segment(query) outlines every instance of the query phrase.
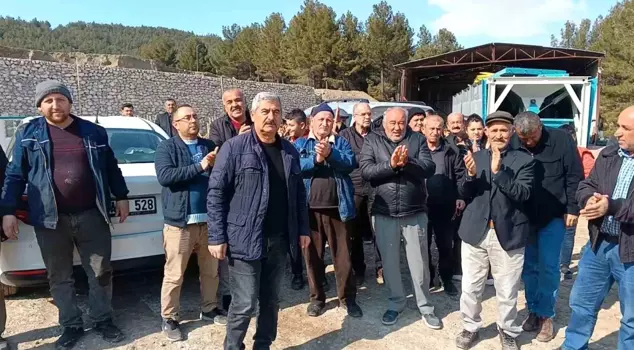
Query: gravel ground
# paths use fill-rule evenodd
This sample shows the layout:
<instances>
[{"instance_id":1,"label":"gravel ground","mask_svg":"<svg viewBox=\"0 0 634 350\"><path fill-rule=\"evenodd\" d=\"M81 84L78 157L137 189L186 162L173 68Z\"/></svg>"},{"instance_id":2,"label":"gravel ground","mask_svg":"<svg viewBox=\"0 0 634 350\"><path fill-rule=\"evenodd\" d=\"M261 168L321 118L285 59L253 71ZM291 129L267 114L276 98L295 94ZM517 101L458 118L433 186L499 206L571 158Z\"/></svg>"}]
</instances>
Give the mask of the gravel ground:
<instances>
[{"instance_id":1,"label":"gravel ground","mask_svg":"<svg viewBox=\"0 0 634 350\"><path fill-rule=\"evenodd\" d=\"M330 265L329 281L332 287L329 293L328 310L319 318L308 318L305 313L308 295L307 289L296 291L290 290L290 276L286 280L283 289L278 336L272 348L277 349L438 349L454 349L454 339L461 329L458 298L450 298L441 291L434 292L432 298L438 314L444 322L444 329L436 331L426 328L420 319L411 295L407 308L396 325L389 327L382 325L380 321L386 305L386 288L375 283L374 279L368 276L365 285L359 289L358 301L364 312L364 317L360 319L350 319L338 308L334 293L334 276ZM127 340L117 345L106 343L93 332L89 332L76 349L221 349L224 336L224 328L198 320L198 283L194 272L187 276L181 299L182 305L183 328L188 337L186 341L175 343L167 342L160 332L160 294L161 272L115 277L113 303L117 322L127 335ZM6 334L13 349L53 349L52 344L61 331L57 324L57 311L46 288L20 290L19 294L6 300L9 316ZM601 311L591 344L592 349L615 349L617 340L620 317L617 290L613 288ZM568 298L573 281L563 281L556 316L557 337L549 343L543 344L533 340L535 334L522 334L519 339L522 349L554 349L562 343L566 324L569 316ZM483 305L483 318L486 326L481 332L481 340L473 349L500 349L495 326L496 314L496 303L493 287L486 287ZM575 274L579 251L587 239L587 231L580 229L576 238L573 267ZM524 295L522 290L519 301L520 317L524 318L526 314ZM79 297L82 309L86 311L87 296L80 290ZM247 339L247 347L251 346L254 327L252 322ZM370 253L370 246L366 246L366 251ZM368 271L374 270L369 266Z\"/></svg>"}]
</instances>

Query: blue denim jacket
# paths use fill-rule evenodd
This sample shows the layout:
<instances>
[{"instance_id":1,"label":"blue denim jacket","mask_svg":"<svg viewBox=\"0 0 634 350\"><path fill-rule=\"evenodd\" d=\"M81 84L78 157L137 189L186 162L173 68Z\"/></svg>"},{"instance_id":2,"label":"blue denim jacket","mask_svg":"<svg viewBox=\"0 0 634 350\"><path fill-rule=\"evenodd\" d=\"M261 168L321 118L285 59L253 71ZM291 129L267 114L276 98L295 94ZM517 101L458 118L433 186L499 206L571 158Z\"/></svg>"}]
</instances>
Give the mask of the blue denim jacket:
<instances>
[{"instance_id":1,"label":"blue denim jacket","mask_svg":"<svg viewBox=\"0 0 634 350\"><path fill-rule=\"evenodd\" d=\"M228 254L231 258L250 261L262 259L265 255L267 246L264 237L264 223L269 202L268 164L263 150L253 130L251 132L236 136L226 141L220 149L211 172L207 200L208 230L208 243L211 245L228 244ZM288 198L276 198L277 201L287 200L289 210L287 218L279 218L288 220L288 230L291 256L298 258L299 236L309 236L308 212L305 191L302 180L299 162L299 154L289 141L282 139L282 157L287 184Z\"/></svg>"},{"instance_id":2,"label":"blue denim jacket","mask_svg":"<svg viewBox=\"0 0 634 350\"><path fill-rule=\"evenodd\" d=\"M20 199L27 185L28 205L30 224L34 226L55 229L58 221L58 215L53 186L53 179L51 166L52 158L51 147L45 117L38 117L20 126L16 132L12 158L7 168L0 205L10 214L15 214ZM71 116L79 125L80 133L83 139L92 173L97 187L97 207L106 221L110 224L110 219L108 214L111 203L111 192L116 200L126 199L129 191L115 157L109 145L107 133L103 127L75 116Z\"/></svg>"},{"instance_id":3,"label":"blue denim jacket","mask_svg":"<svg viewBox=\"0 0 634 350\"><path fill-rule=\"evenodd\" d=\"M336 183L339 202L339 213L342 221L347 221L356 218L356 213L354 202L354 187L351 179L349 175L358 165L353 151L347 140L342 137L333 135L329 138L332 148L332 152L326 160L325 164L333 169ZM310 189L315 168L315 146L317 142L312 133L307 137L302 137L295 141L295 147L299 150L302 175L304 181L304 185L306 189L307 201L310 195Z\"/></svg>"}]
</instances>

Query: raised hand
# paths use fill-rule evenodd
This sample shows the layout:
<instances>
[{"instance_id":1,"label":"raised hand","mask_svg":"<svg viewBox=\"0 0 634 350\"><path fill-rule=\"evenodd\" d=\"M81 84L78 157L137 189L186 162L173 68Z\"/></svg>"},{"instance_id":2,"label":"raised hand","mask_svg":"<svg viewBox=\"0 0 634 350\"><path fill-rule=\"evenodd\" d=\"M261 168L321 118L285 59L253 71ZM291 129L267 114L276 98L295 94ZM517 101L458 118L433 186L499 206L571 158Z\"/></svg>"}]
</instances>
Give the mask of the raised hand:
<instances>
[{"instance_id":1,"label":"raised hand","mask_svg":"<svg viewBox=\"0 0 634 350\"><path fill-rule=\"evenodd\" d=\"M473 155L471 151L467 151L467 155L464 156L464 158L465 166L469 176L473 177L476 176L476 166L475 161L473 157Z\"/></svg>"}]
</instances>

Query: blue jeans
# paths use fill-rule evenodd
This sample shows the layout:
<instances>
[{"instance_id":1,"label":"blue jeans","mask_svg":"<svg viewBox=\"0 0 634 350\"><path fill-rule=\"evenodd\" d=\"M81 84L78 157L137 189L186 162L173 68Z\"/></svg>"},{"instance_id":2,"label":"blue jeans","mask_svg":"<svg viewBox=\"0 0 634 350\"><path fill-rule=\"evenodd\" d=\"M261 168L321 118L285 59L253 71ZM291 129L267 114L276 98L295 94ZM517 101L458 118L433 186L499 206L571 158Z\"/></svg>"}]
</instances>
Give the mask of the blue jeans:
<instances>
[{"instance_id":1,"label":"blue jeans","mask_svg":"<svg viewBox=\"0 0 634 350\"><path fill-rule=\"evenodd\" d=\"M561 248L566 230L563 219L553 219L549 224L538 232L535 241L530 243L526 246L524 266L522 276L525 286L525 294L529 312L537 314L537 316L551 318L555 316L555 304L558 292L560 281L560 274L559 265Z\"/></svg>"},{"instance_id":2,"label":"blue jeans","mask_svg":"<svg viewBox=\"0 0 634 350\"><path fill-rule=\"evenodd\" d=\"M574 241L577 225L573 225L575 226L565 228L566 230L561 250L560 257L560 265L567 268L570 266L571 262L574 245Z\"/></svg>"},{"instance_id":3,"label":"blue jeans","mask_svg":"<svg viewBox=\"0 0 634 350\"><path fill-rule=\"evenodd\" d=\"M605 298L614 282L618 283L619 300L622 317L617 350L634 349L634 263L625 264L621 263L619 253L619 245L603 241L598 248L596 254L591 248L590 243L587 244L579 264L579 272L570 295L569 305L572 311L566 333L566 337L562 349L573 350L588 349L588 343L592 335L597 319L597 315Z\"/></svg>"}]
</instances>

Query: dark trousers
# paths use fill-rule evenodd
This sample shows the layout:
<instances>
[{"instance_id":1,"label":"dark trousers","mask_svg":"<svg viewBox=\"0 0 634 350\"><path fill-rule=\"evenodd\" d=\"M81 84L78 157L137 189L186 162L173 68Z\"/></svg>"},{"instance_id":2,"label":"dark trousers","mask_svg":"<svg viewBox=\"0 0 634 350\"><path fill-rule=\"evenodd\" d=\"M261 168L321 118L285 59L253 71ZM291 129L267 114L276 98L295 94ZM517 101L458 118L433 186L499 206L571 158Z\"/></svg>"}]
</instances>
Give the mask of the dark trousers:
<instances>
[{"instance_id":1,"label":"dark trousers","mask_svg":"<svg viewBox=\"0 0 634 350\"><path fill-rule=\"evenodd\" d=\"M289 245L283 238L267 239L267 246L266 257L260 260L248 261L228 258L229 274L229 280L232 299L228 312L228 319L224 344L224 350L237 350L245 348L244 341L251 318L259 303L256 331L254 337L254 349L268 349L277 336L278 315L279 307L279 293L284 272L285 260Z\"/></svg>"},{"instance_id":2,"label":"dark trousers","mask_svg":"<svg viewBox=\"0 0 634 350\"><path fill-rule=\"evenodd\" d=\"M302 261L302 257L301 250L299 244L297 244L296 250L298 253L296 257L294 258L290 252L290 249L288 256L290 260L291 266L291 270L293 275L302 275L303 270Z\"/></svg>"},{"instance_id":3,"label":"dark trousers","mask_svg":"<svg viewBox=\"0 0 634 350\"><path fill-rule=\"evenodd\" d=\"M324 305L326 297L323 287L325 276L325 268L324 257L326 240L329 245L334 265L337 289L337 293L340 303L344 304L348 301L354 301L356 296L356 287L353 278L350 257L350 251L349 222L343 223L339 216L338 209L309 209L309 221L311 232L311 242L307 248L303 249L305 259L310 292L310 302L316 301Z\"/></svg>"},{"instance_id":4,"label":"dark trousers","mask_svg":"<svg viewBox=\"0 0 634 350\"><path fill-rule=\"evenodd\" d=\"M452 266L452 271L453 275L462 275L461 256L461 247L462 241L458 233L458 230L461 224L462 216L459 216L454 219L452 224L453 226L453 242L452 255L453 259Z\"/></svg>"},{"instance_id":5,"label":"dark trousers","mask_svg":"<svg viewBox=\"0 0 634 350\"><path fill-rule=\"evenodd\" d=\"M432 235L435 236L435 240L439 255L438 264L439 276L442 281L446 281L451 280L454 270L455 261L454 252L454 236L455 232L453 220L444 213L444 215L437 213L432 214L430 211L428 226L428 233L427 237L428 243L427 247L429 256L431 257L431 249ZM430 257L429 269L430 273L430 280L434 279L436 269Z\"/></svg>"},{"instance_id":6,"label":"dark trousers","mask_svg":"<svg viewBox=\"0 0 634 350\"><path fill-rule=\"evenodd\" d=\"M94 323L108 320L112 318L111 300L112 294L112 269L110 264L111 252L111 233L108 225L101 214L96 208L87 211L75 214L60 214L56 229L35 228L36 237L48 275L51 294L59 311L59 323L64 327L83 327L82 311L78 308L73 275L73 252L76 245L80 256L82 265L88 277L89 287L89 316Z\"/></svg>"}]
</instances>

